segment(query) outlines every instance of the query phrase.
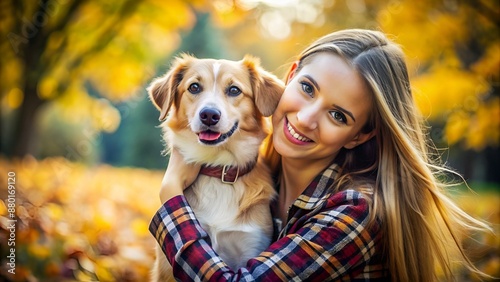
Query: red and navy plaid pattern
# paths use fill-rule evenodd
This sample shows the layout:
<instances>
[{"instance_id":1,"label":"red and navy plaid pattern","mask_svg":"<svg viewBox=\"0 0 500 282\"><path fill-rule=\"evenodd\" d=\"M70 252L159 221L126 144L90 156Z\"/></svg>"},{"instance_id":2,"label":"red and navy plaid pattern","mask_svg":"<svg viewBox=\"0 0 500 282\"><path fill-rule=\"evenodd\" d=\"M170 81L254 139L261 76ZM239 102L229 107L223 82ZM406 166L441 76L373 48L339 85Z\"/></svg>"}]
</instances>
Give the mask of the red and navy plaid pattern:
<instances>
[{"instance_id":1,"label":"red and navy plaid pattern","mask_svg":"<svg viewBox=\"0 0 500 282\"><path fill-rule=\"evenodd\" d=\"M281 231L276 241L257 257L248 261L245 268L229 269L211 247L210 239L199 223L184 196L177 196L166 202L154 216L150 225L150 230L157 240L173 267L174 275L178 281L376 281L388 281L388 273L380 256L381 232L379 224L368 224L370 208L365 194L352 190L347 190L336 193L331 193L331 188L337 174L337 165L332 165L314 179L290 209L288 223Z\"/></svg>"}]
</instances>

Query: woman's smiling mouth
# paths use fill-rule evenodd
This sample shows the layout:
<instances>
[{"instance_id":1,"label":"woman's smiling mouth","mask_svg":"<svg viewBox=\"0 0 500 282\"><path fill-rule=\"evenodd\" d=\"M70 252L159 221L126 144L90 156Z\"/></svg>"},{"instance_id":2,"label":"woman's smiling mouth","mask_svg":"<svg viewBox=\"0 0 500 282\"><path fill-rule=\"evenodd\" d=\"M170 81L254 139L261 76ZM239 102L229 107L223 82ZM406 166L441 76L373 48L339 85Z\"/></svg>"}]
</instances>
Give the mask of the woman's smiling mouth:
<instances>
[{"instance_id":1,"label":"woman's smiling mouth","mask_svg":"<svg viewBox=\"0 0 500 282\"><path fill-rule=\"evenodd\" d=\"M287 118L285 118L284 127L284 132L286 137L293 143L299 145L303 145L314 141L300 134L294 129L290 123L289 123Z\"/></svg>"}]
</instances>

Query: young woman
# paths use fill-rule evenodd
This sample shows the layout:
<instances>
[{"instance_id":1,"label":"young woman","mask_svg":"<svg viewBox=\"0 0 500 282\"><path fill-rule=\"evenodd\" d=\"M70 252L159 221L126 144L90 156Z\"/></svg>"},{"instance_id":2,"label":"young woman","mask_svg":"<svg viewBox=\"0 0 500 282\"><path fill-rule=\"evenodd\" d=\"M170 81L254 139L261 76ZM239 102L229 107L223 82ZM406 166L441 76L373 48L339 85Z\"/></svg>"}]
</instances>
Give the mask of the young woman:
<instances>
[{"instance_id":1,"label":"young woman","mask_svg":"<svg viewBox=\"0 0 500 282\"><path fill-rule=\"evenodd\" d=\"M287 86L272 119L273 131L265 155L276 176L277 204L273 205L274 216L284 224L273 244L258 257L249 260L245 268L229 269L208 244L208 239L182 194L184 189L196 178L199 168L184 164L175 151L172 155L164 178L170 180L161 188L160 197L163 205L153 219L149 229L163 247L178 279L182 281L192 280L215 281L327 281L331 280L346 281L435 281L439 272L448 280L453 278L453 271L457 260L473 271L478 271L467 258L461 246L461 238L466 230L489 230L488 226L468 215L454 204L445 194L441 175L450 172L434 163L429 154L427 136L413 100L403 53L397 45L386 38L382 32L366 30L344 30L324 36L305 49L293 64L286 77Z\"/></svg>"}]
</instances>

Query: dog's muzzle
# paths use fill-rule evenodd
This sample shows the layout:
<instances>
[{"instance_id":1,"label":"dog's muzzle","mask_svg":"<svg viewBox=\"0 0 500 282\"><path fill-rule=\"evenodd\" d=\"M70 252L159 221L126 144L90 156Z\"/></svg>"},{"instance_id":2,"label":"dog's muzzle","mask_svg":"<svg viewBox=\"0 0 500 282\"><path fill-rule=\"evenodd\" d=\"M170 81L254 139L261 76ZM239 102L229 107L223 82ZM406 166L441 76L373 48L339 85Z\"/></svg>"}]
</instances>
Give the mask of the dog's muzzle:
<instances>
[{"instance_id":1,"label":"dog's muzzle","mask_svg":"<svg viewBox=\"0 0 500 282\"><path fill-rule=\"evenodd\" d=\"M228 132L224 133L219 132L208 129L204 131L202 131L198 133L198 137L200 142L206 145L216 145L221 143L226 140L233 135L233 134L238 128L238 122L235 122L233 126Z\"/></svg>"}]
</instances>

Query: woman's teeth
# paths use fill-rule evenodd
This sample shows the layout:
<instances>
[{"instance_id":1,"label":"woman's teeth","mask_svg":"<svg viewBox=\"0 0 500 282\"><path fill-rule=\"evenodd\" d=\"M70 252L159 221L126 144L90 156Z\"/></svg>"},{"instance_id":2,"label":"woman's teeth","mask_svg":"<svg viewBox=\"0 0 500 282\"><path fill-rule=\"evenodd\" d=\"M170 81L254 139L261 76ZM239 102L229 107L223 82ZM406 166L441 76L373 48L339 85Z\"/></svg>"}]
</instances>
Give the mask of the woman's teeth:
<instances>
[{"instance_id":1,"label":"woman's teeth","mask_svg":"<svg viewBox=\"0 0 500 282\"><path fill-rule=\"evenodd\" d=\"M296 139L303 142L311 142L312 140L300 135L296 132L295 131L289 123L288 122L287 127L291 135Z\"/></svg>"}]
</instances>

